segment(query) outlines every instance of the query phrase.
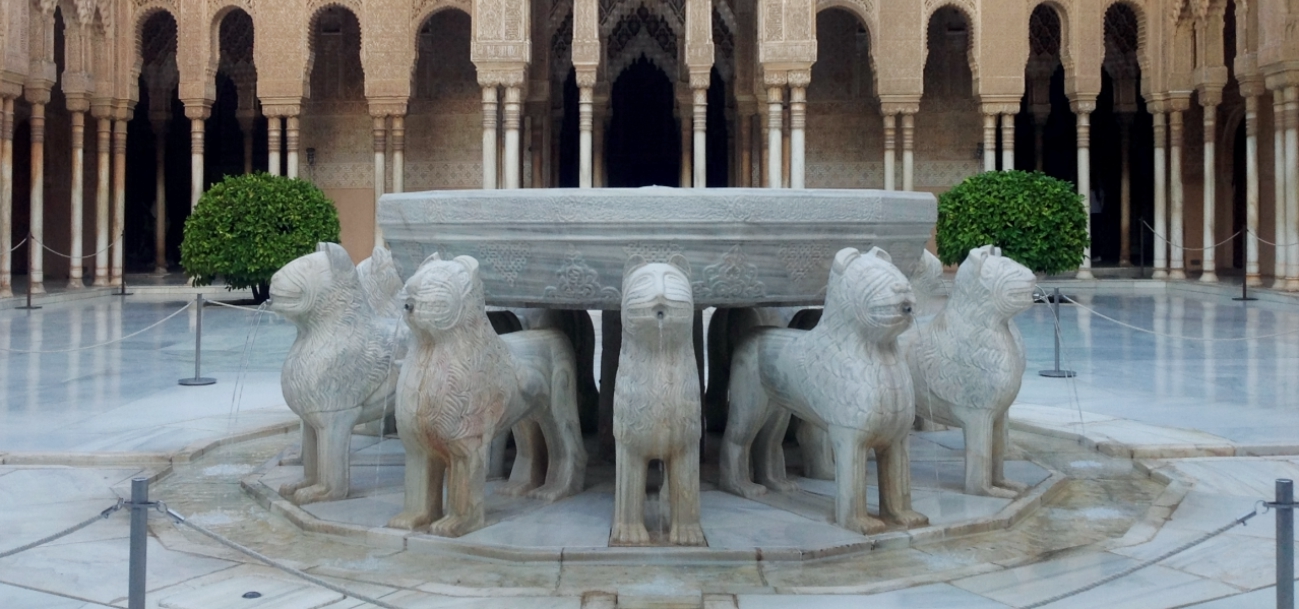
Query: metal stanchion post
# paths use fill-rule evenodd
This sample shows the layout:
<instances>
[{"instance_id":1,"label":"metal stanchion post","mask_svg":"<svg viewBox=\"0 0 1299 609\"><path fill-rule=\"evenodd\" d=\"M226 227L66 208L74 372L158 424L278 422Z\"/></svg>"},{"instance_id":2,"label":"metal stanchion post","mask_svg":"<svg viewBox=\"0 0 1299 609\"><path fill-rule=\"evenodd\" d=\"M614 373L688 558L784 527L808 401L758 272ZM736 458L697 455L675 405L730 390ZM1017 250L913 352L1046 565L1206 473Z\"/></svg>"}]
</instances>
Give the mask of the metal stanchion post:
<instances>
[{"instance_id":1,"label":"metal stanchion post","mask_svg":"<svg viewBox=\"0 0 1299 609\"><path fill-rule=\"evenodd\" d=\"M1237 301L1254 301L1258 298L1249 296L1247 289L1247 277L1242 275L1242 287L1241 296L1233 298L1232 300Z\"/></svg>"},{"instance_id":2,"label":"metal stanchion post","mask_svg":"<svg viewBox=\"0 0 1299 609\"><path fill-rule=\"evenodd\" d=\"M1050 370L1042 370L1038 373L1043 377L1054 378L1071 378L1077 375L1073 370L1062 370L1060 367L1060 339L1059 306L1061 299L1059 288L1057 286L1053 291L1051 311L1052 310L1054 325L1053 330L1055 351L1054 354L1054 368Z\"/></svg>"},{"instance_id":3,"label":"metal stanchion post","mask_svg":"<svg viewBox=\"0 0 1299 609\"><path fill-rule=\"evenodd\" d=\"M204 299L202 294L198 294L195 301L196 311L196 335L195 358L195 373L193 378L183 378L178 381L178 384L184 386L199 386L210 385L216 383L215 378L201 376L201 342L203 327L203 315Z\"/></svg>"},{"instance_id":4,"label":"metal stanchion post","mask_svg":"<svg viewBox=\"0 0 1299 609\"><path fill-rule=\"evenodd\" d=\"M15 308L25 310L33 310L43 308L40 306L36 306L32 304L32 277L29 269L27 276L26 304ZM31 258L30 252L34 242L31 238L30 232L26 240L29 251L29 261Z\"/></svg>"},{"instance_id":5,"label":"metal stanchion post","mask_svg":"<svg viewBox=\"0 0 1299 609\"><path fill-rule=\"evenodd\" d=\"M148 478L140 478L132 479L129 569L128 609L145 609L146 582L148 510L152 507L148 501L149 485Z\"/></svg>"},{"instance_id":6,"label":"metal stanchion post","mask_svg":"<svg viewBox=\"0 0 1299 609\"><path fill-rule=\"evenodd\" d=\"M1294 511L1293 482L1288 479L1277 479L1275 483L1276 501L1270 505L1276 512L1276 605L1278 609L1294 609Z\"/></svg>"}]
</instances>

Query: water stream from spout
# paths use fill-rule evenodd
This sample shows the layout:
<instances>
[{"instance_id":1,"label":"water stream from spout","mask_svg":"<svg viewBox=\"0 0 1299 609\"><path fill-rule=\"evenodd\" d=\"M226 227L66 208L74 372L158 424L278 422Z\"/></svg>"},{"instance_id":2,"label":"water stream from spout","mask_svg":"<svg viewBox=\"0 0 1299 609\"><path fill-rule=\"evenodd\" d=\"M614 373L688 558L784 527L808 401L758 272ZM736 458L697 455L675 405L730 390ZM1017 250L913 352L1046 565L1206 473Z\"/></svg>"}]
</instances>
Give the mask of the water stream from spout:
<instances>
[{"instance_id":1,"label":"water stream from spout","mask_svg":"<svg viewBox=\"0 0 1299 609\"><path fill-rule=\"evenodd\" d=\"M241 407L242 395L252 350L256 341L262 319L269 305L269 301L260 304L254 313L253 318L246 336L243 351L241 355L240 363L236 373L234 386L232 392L232 399L228 421L228 429L236 425Z\"/></svg>"}]
</instances>

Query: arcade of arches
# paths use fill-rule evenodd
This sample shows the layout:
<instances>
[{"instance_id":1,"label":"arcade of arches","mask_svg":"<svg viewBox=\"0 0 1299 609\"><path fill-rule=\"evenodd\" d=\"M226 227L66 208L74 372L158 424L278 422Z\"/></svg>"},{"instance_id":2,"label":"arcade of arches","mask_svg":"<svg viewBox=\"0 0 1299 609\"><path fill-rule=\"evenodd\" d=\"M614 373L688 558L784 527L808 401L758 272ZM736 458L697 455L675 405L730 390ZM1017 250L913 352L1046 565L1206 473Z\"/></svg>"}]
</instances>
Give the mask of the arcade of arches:
<instances>
[{"instance_id":1,"label":"arcade of arches","mask_svg":"<svg viewBox=\"0 0 1299 609\"><path fill-rule=\"evenodd\" d=\"M1073 182L1090 199L1092 247L1078 275L1091 276L1091 266L1152 266L1155 277L1217 279L1219 273L1242 272L1252 283L1299 291L1299 245L1299 201L1299 6L1293 0L1046 0L283 0L17 0L0 3L0 296L11 296L12 274L26 274L35 292L55 279L73 286L118 284L126 271L175 272L184 219L205 187L229 174L264 171L311 180L338 204L346 249L360 259L381 236L374 223L375 202L382 193L432 189L639 186L910 189L940 192L980 170L1036 169Z\"/></svg>"}]
</instances>

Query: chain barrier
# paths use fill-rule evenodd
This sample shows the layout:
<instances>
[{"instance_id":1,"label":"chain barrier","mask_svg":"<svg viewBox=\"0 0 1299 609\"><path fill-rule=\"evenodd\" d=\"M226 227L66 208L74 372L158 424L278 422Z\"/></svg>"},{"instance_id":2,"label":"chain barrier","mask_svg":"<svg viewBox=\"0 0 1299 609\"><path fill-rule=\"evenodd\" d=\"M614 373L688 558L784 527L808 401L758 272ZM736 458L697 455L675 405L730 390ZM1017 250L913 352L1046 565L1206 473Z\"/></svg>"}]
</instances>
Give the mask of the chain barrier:
<instances>
[{"instance_id":1,"label":"chain barrier","mask_svg":"<svg viewBox=\"0 0 1299 609\"><path fill-rule=\"evenodd\" d=\"M166 508L165 504L159 502L158 508L178 524L185 526L214 541L228 548L253 558L267 565L311 583L351 598L385 609L402 609L401 607L361 594L346 589L275 560L247 547L241 545L199 525L193 523L174 511Z\"/></svg>"},{"instance_id":2,"label":"chain barrier","mask_svg":"<svg viewBox=\"0 0 1299 609\"><path fill-rule=\"evenodd\" d=\"M55 250L33 236L28 236L32 241L39 245L44 249L53 254L60 257L71 260L77 257L75 257ZM87 258L97 256L108 251L120 243L123 236L119 235L117 239L104 248L95 252L80 256L80 258Z\"/></svg>"},{"instance_id":3,"label":"chain barrier","mask_svg":"<svg viewBox=\"0 0 1299 609\"><path fill-rule=\"evenodd\" d=\"M1266 511L1260 511L1258 507L1254 511L1232 521L1196 539L1186 543L1160 555L1137 564L1129 568L1084 586L1025 606L1020 609L1036 609L1078 595L1119 579L1174 556L1199 545L1237 526L1244 526L1248 520Z\"/></svg>"},{"instance_id":4,"label":"chain barrier","mask_svg":"<svg viewBox=\"0 0 1299 609\"><path fill-rule=\"evenodd\" d=\"M1298 244L1293 243L1289 244L1280 244L1269 241L1265 239L1252 230L1247 228L1246 231L1261 242L1268 245L1278 248L1288 248Z\"/></svg>"},{"instance_id":5,"label":"chain barrier","mask_svg":"<svg viewBox=\"0 0 1299 609\"><path fill-rule=\"evenodd\" d=\"M104 510L95 516L56 533L32 542L4 552L0 552L0 559L8 557L51 542L70 535L99 521L108 519L113 514L122 509L125 504L125 499L119 498L116 504Z\"/></svg>"},{"instance_id":6,"label":"chain barrier","mask_svg":"<svg viewBox=\"0 0 1299 609\"><path fill-rule=\"evenodd\" d=\"M1162 333L1125 322L1104 314L1075 300L1071 297L1062 295L1062 299L1098 317L1129 329L1165 338L1206 342L1237 342L1253 340L1259 340L1299 334L1299 330L1290 331L1258 336L1250 336L1227 338L1210 338L1174 335Z\"/></svg>"},{"instance_id":7,"label":"chain barrier","mask_svg":"<svg viewBox=\"0 0 1299 609\"><path fill-rule=\"evenodd\" d=\"M1142 219L1142 223L1152 234L1172 247L1188 251L1203 251L1217 248L1230 242L1243 233L1244 231L1238 231L1225 239L1209 247L1192 247L1175 244L1159 233L1155 231L1153 227Z\"/></svg>"},{"instance_id":8,"label":"chain barrier","mask_svg":"<svg viewBox=\"0 0 1299 609\"><path fill-rule=\"evenodd\" d=\"M19 243L11 247L9 250L11 253L15 251L19 248L23 246L28 241L27 237L24 237Z\"/></svg>"},{"instance_id":9,"label":"chain barrier","mask_svg":"<svg viewBox=\"0 0 1299 609\"><path fill-rule=\"evenodd\" d=\"M0 348L0 352L6 352L24 354L45 354L64 353L87 350L98 348L127 340L150 330L175 317L190 308L192 304L188 303L179 309L160 320L142 329L119 338L89 346L52 350L26 350L18 349Z\"/></svg>"},{"instance_id":10,"label":"chain barrier","mask_svg":"<svg viewBox=\"0 0 1299 609\"><path fill-rule=\"evenodd\" d=\"M204 300L205 304L210 304L228 308L242 310L248 312L273 312L268 309L251 307L229 304L214 300Z\"/></svg>"}]
</instances>

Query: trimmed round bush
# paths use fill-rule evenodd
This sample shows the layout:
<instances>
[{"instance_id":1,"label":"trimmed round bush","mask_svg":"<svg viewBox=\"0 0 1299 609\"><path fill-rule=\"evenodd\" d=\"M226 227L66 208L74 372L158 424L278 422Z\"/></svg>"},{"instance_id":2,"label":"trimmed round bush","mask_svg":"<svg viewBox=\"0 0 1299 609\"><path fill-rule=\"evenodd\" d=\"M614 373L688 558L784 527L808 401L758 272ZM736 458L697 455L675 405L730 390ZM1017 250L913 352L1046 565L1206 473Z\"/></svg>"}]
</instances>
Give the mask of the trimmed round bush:
<instances>
[{"instance_id":1,"label":"trimmed round bush","mask_svg":"<svg viewBox=\"0 0 1299 609\"><path fill-rule=\"evenodd\" d=\"M946 265L960 264L971 249L991 244L1001 248L1002 253L1038 273L1055 274L1077 268L1081 264L1084 248L1088 245L1087 211L1073 184L1038 172L1010 171L998 172L994 171L974 175L940 196L936 237L939 259Z\"/></svg>"},{"instance_id":2,"label":"trimmed round bush","mask_svg":"<svg viewBox=\"0 0 1299 609\"><path fill-rule=\"evenodd\" d=\"M262 173L227 177L207 190L186 222L181 250L181 264L187 276L193 279L195 285L210 285L218 276L226 282L228 289L252 288L256 301L260 303L268 298L269 282L273 274L290 261L315 250L317 242L339 242L340 226L336 207L318 188L306 181Z\"/></svg>"}]
</instances>

